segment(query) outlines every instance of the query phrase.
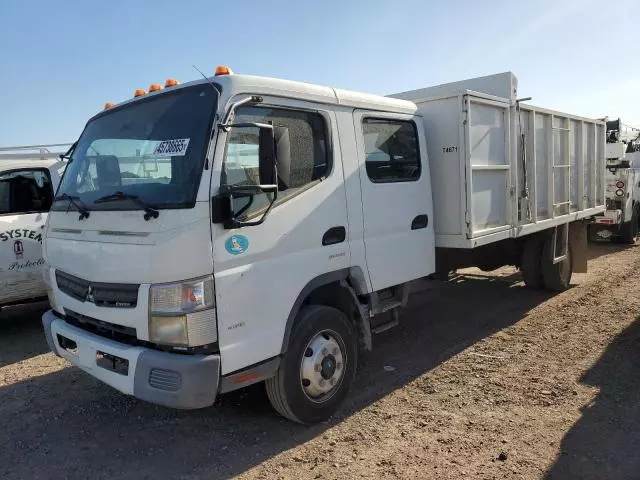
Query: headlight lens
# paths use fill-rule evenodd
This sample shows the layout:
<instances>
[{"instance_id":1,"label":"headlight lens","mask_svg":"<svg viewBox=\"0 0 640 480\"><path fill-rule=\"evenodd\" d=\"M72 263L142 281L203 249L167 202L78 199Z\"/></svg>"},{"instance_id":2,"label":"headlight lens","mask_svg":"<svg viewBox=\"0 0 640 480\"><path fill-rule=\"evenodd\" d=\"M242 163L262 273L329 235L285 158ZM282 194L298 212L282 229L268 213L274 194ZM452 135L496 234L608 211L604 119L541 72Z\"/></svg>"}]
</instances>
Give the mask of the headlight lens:
<instances>
[{"instance_id":1,"label":"headlight lens","mask_svg":"<svg viewBox=\"0 0 640 480\"><path fill-rule=\"evenodd\" d=\"M187 313L215 307L213 280L211 276L203 278L179 283L151 285L150 294L150 310L151 314L159 313L161 314L174 313Z\"/></svg>"},{"instance_id":2,"label":"headlight lens","mask_svg":"<svg viewBox=\"0 0 640 480\"><path fill-rule=\"evenodd\" d=\"M154 343L179 346L188 346L188 341L187 318L185 314L179 316L152 316L150 319L150 341Z\"/></svg>"},{"instance_id":3,"label":"headlight lens","mask_svg":"<svg viewBox=\"0 0 640 480\"><path fill-rule=\"evenodd\" d=\"M212 276L176 283L151 285L149 299L149 337L151 342L161 344L179 346L194 346L210 344L217 340L214 285Z\"/></svg>"}]
</instances>

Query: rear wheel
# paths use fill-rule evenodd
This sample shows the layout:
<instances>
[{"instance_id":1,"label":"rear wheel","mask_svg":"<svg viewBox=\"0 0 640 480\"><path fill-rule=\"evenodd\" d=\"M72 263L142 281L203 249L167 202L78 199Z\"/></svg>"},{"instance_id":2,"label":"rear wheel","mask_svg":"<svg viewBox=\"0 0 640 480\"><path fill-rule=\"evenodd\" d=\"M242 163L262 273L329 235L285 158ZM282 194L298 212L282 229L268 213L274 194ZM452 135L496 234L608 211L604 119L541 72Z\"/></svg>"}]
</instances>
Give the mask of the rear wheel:
<instances>
[{"instance_id":1,"label":"rear wheel","mask_svg":"<svg viewBox=\"0 0 640 480\"><path fill-rule=\"evenodd\" d=\"M545 239L542 251L541 264L541 270L543 283L545 288L552 291L559 292L565 291L569 286L572 274L572 258L570 245L567 246L567 254L565 259L557 263L553 263L553 250L554 236L550 235Z\"/></svg>"},{"instance_id":2,"label":"rear wheel","mask_svg":"<svg viewBox=\"0 0 640 480\"><path fill-rule=\"evenodd\" d=\"M522 254L521 269L525 285L530 288L539 289L543 287L543 281L541 267L541 261L543 246L543 239L538 235L533 235L528 238L524 245Z\"/></svg>"},{"instance_id":3,"label":"rear wheel","mask_svg":"<svg viewBox=\"0 0 640 480\"><path fill-rule=\"evenodd\" d=\"M298 315L292 333L288 348L276 375L266 381L267 394L273 407L284 417L302 424L313 424L327 419L337 410L347 394L355 376L357 359L357 336L352 325L343 312L331 307L319 305L314 305L303 308Z\"/></svg>"}]
</instances>

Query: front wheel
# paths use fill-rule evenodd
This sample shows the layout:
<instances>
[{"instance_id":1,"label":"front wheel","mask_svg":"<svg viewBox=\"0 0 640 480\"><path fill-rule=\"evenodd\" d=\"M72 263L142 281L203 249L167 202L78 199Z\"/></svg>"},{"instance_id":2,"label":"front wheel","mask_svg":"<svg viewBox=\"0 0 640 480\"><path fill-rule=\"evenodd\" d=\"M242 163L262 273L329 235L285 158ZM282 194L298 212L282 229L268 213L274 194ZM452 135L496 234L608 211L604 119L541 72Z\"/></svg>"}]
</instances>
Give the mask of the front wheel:
<instances>
[{"instance_id":1,"label":"front wheel","mask_svg":"<svg viewBox=\"0 0 640 480\"><path fill-rule=\"evenodd\" d=\"M265 382L267 394L273 407L283 416L293 421L304 424L313 424L327 419L337 410L347 394L355 376L357 361L357 336L352 325L343 312L331 307L320 305L311 305L303 308L298 315L291 336L289 346L276 375Z\"/></svg>"}]
</instances>

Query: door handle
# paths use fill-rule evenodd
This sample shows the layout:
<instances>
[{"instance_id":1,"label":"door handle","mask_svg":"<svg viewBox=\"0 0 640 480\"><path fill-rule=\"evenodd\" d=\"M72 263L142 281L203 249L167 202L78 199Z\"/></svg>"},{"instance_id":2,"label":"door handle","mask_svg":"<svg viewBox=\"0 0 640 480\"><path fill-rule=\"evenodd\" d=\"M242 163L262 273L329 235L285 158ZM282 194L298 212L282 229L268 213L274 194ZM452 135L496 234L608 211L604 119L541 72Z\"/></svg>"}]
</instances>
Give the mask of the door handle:
<instances>
[{"instance_id":1,"label":"door handle","mask_svg":"<svg viewBox=\"0 0 640 480\"><path fill-rule=\"evenodd\" d=\"M346 236L346 229L342 225L337 227L333 227L325 232L322 238L322 245L324 246L336 244L341 243L345 240Z\"/></svg>"},{"instance_id":2,"label":"door handle","mask_svg":"<svg viewBox=\"0 0 640 480\"><path fill-rule=\"evenodd\" d=\"M424 214L423 214L416 216L413 220L411 224L411 230L414 230L426 228L428 225L428 215Z\"/></svg>"}]
</instances>

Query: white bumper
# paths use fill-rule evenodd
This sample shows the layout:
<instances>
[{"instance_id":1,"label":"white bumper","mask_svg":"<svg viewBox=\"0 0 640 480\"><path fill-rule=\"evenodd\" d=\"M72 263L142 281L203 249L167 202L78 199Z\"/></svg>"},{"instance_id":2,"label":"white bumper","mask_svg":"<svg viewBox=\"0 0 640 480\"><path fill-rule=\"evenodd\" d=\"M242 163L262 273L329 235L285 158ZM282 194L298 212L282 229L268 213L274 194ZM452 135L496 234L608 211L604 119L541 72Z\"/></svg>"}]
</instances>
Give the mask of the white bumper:
<instances>
[{"instance_id":1,"label":"white bumper","mask_svg":"<svg viewBox=\"0 0 640 480\"><path fill-rule=\"evenodd\" d=\"M192 409L210 406L214 403L220 381L220 355L185 355L165 352L139 346L134 346L114 341L76 327L57 317L51 310L43 314L42 321L47 342L52 351L96 378L125 394L147 401L175 408Z\"/></svg>"},{"instance_id":2,"label":"white bumper","mask_svg":"<svg viewBox=\"0 0 640 480\"><path fill-rule=\"evenodd\" d=\"M140 347L130 346L109 340L90 333L68 324L62 320L54 317L51 323L51 337L54 347L53 352L105 383L126 394L134 395L134 378L138 359L144 349ZM99 351L125 359L129 362L128 374L125 375L111 371L97 365L96 358ZM73 341L77 344L77 356L60 345L58 335Z\"/></svg>"}]
</instances>

